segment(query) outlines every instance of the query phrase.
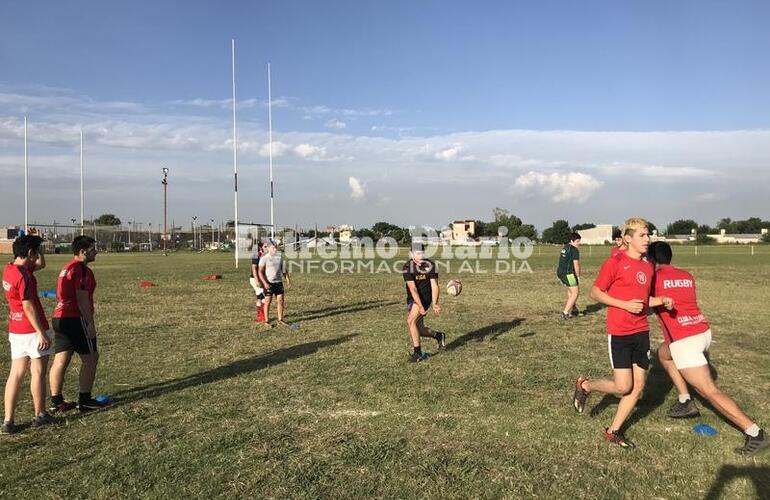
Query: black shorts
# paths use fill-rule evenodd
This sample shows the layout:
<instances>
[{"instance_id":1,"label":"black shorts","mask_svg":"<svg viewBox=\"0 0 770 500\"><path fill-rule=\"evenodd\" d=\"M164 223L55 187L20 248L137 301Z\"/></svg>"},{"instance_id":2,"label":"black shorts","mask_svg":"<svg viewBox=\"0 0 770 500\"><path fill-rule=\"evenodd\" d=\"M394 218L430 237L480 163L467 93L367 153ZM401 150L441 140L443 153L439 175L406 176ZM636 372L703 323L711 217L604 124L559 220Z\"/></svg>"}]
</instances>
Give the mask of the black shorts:
<instances>
[{"instance_id":1,"label":"black shorts","mask_svg":"<svg viewBox=\"0 0 770 500\"><path fill-rule=\"evenodd\" d=\"M55 353L66 352L75 352L81 355L93 354L97 352L97 338L89 339L87 335L87 323L82 317L75 318L53 318L53 328L55 332L54 345L54 349Z\"/></svg>"},{"instance_id":2,"label":"black shorts","mask_svg":"<svg viewBox=\"0 0 770 500\"><path fill-rule=\"evenodd\" d=\"M432 298L428 298L426 301L426 299L421 297L421 302L426 311L431 308L432 302ZM412 300L408 299L406 303L407 308L407 312L411 311L411 309L415 304L416 303Z\"/></svg>"},{"instance_id":3,"label":"black shorts","mask_svg":"<svg viewBox=\"0 0 770 500\"><path fill-rule=\"evenodd\" d=\"M275 282L269 283L270 285L265 291L265 296L278 296L284 294L284 288L282 282Z\"/></svg>"},{"instance_id":4,"label":"black shorts","mask_svg":"<svg viewBox=\"0 0 770 500\"><path fill-rule=\"evenodd\" d=\"M608 335L608 347L611 364L613 369L630 369L634 363L641 368L647 370L650 365L650 348L649 331L645 331L629 335L622 336L612 335Z\"/></svg>"}]
</instances>

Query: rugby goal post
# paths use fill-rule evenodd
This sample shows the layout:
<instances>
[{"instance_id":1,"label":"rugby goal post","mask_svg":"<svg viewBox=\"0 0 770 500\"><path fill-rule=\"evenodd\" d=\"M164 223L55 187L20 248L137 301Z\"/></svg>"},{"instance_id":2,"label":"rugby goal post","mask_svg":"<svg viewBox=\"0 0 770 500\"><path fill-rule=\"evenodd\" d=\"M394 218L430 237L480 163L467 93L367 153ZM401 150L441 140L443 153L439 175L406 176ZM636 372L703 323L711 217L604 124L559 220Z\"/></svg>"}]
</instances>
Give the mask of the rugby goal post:
<instances>
[{"instance_id":1,"label":"rugby goal post","mask_svg":"<svg viewBox=\"0 0 770 500\"><path fill-rule=\"evenodd\" d=\"M250 259L257 254L257 246L259 242L265 243L270 239L273 226L269 224L247 224L239 222L238 227L238 234L236 240L238 247L238 251L239 259Z\"/></svg>"}]
</instances>

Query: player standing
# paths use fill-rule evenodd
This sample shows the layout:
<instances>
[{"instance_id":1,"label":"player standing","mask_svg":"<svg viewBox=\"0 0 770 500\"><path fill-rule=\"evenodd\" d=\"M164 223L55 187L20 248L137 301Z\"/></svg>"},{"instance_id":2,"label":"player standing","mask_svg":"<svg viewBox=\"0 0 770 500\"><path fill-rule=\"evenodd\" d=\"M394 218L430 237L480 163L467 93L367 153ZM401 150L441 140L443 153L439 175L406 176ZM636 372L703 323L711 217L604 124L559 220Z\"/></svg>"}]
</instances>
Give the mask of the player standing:
<instances>
[{"instance_id":1,"label":"player standing","mask_svg":"<svg viewBox=\"0 0 770 500\"><path fill-rule=\"evenodd\" d=\"M560 253L557 270L557 276L567 290L567 296L564 309L560 317L565 320L570 319L573 315L577 316L577 302L579 294L579 279L581 272L579 258L580 260L579 248L581 237L579 233L573 232L570 236L569 240L564 246Z\"/></svg>"},{"instance_id":2,"label":"player standing","mask_svg":"<svg viewBox=\"0 0 770 500\"><path fill-rule=\"evenodd\" d=\"M613 257L618 254L626 252L627 248L620 229L615 227L612 234L613 240L615 246L611 249L611 256Z\"/></svg>"},{"instance_id":3,"label":"player standing","mask_svg":"<svg viewBox=\"0 0 770 500\"><path fill-rule=\"evenodd\" d=\"M277 304L277 316L279 324L286 325L284 318L284 297L285 293L283 281L285 277L287 290L291 285L289 275L285 270L283 259L276 246L276 245L271 239L265 245L267 252L259 259L258 272L259 279L265 290L265 298L263 302L264 314L264 322L269 325L269 311L272 298L275 297Z\"/></svg>"},{"instance_id":4,"label":"player standing","mask_svg":"<svg viewBox=\"0 0 770 500\"><path fill-rule=\"evenodd\" d=\"M11 364L9 376L6 383L4 398L4 420L0 430L4 434L16 433L15 414L22 382L28 370L31 371L30 386L35 416L32 422L32 427L40 427L55 422L45 411L46 382L45 377L51 346L49 326L38 295L37 282L33 272L45 268L45 259L41 247L42 239L38 236L30 234L16 238L13 244L14 261L5 265L2 278L2 284L9 307L8 337L11 349Z\"/></svg>"}]
</instances>

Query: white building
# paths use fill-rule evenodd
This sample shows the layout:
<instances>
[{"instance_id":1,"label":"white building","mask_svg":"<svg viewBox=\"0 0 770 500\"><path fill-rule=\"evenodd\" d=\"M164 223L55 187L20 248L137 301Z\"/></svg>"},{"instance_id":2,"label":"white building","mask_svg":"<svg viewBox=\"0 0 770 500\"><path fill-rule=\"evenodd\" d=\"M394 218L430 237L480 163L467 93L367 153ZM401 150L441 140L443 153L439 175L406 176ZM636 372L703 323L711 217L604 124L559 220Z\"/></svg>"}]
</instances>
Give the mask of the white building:
<instances>
[{"instance_id":1,"label":"white building","mask_svg":"<svg viewBox=\"0 0 770 500\"><path fill-rule=\"evenodd\" d=\"M581 245L602 245L610 243L613 241L612 235L613 227L611 224L600 224L593 228L578 230L578 233L581 237Z\"/></svg>"}]
</instances>

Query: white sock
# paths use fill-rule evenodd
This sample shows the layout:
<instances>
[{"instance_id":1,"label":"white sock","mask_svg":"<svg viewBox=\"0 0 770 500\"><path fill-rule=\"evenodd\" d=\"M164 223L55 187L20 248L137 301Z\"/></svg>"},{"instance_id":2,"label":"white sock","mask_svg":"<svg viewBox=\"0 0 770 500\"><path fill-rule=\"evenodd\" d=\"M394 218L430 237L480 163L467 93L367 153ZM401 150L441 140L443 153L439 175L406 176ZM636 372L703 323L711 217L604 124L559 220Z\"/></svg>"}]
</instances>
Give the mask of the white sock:
<instances>
[{"instance_id":1,"label":"white sock","mask_svg":"<svg viewBox=\"0 0 770 500\"><path fill-rule=\"evenodd\" d=\"M690 396L689 393L685 393L687 394L680 394L678 397L679 402L683 404L690 400Z\"/></svg>"},{"instance_id":2,"label":"white sock","mask_svg":"<svg viewBox=\"0 0 770 500\"><path fill-rule=\"evenodd\" d=\"M754 423L752 423L752 425L744 431L748 436L753 437L758 437L760 430L760 428Z\"/></svg>"}]
</instances>

